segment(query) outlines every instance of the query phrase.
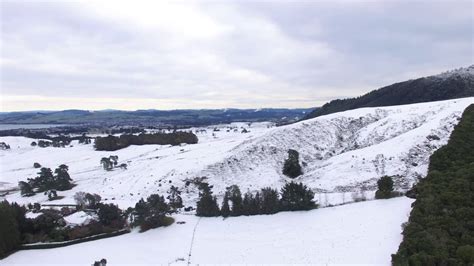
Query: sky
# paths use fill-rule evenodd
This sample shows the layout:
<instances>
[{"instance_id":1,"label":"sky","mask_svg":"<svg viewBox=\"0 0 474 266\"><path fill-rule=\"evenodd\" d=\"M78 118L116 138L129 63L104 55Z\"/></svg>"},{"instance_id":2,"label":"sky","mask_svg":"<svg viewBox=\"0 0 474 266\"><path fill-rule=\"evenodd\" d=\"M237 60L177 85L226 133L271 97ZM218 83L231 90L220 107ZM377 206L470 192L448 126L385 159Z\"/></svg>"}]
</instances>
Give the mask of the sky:
<instances>
[{"instance_id":1,"label":"sky","mask_svg":"<svg viewBox=\"0 0 474 266\"><path fill-rule=\"evenodd\" d=\"M90 110L111 109L135 110L139 109L266 108L270 107L302 108L319 106L332 99L353 97L393 83L471 65L474 57L473 1L393 1L161 1L44 1L0 0L0 111L84 109Z\"/></svg>"}]
</instances>

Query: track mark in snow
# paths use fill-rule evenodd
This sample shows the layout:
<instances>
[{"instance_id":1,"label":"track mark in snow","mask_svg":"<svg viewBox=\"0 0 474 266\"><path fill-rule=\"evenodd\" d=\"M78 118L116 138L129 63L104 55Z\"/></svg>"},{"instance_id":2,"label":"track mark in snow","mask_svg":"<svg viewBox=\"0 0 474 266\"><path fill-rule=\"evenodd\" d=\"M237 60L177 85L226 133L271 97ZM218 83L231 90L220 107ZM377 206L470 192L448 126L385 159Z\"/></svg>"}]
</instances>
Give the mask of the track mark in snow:
<instances>
[{"instance_id":1,"label":"track mark in snow","mask_svg":"<svg viewBox=\"0 0 474 266\"><path fill-rule=\"evenodd\" d=\"M188 256L187 266L188 265L190 265L190 261L192 252L193 244L195 238L195 234L199 223L201 219L201 217L199 217L198 221L197 221L193 230L191 242L189 251Z\"/></svg>"}]
</instances>

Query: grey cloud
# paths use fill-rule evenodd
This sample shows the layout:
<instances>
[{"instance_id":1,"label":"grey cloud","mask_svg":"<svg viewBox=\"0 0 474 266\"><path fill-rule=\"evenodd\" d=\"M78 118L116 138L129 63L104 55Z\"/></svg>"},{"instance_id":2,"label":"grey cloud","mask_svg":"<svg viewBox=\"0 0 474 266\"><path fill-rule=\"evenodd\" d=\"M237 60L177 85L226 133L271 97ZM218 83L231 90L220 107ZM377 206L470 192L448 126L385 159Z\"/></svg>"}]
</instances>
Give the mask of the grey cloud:
<instances>
[{"instance_id":1,"label":"grey cloud","mask_svg":"<svg viewBox=\"0 0 474 266\"><path fill-rule=\"evenodd\" d=\"M38 95L48 97L75 97L164 99L189 102L187 108L207 108L202 103L223 107L230 103L247 107L251 106L298 107L319 105L330 99L353 96L390 83L472 64L473 52L472 48L473 18L471 1L434 2L428 1L411 2L399 1L373 2L245 2L200 2L190 9L206 20L204 24L214 23L219 30L215 35L202 37L188 36L172 25L142 25L94 13L81 2L66 3L44 2L39 3L3 1L1 11L1 86L2 94L16 96ZM194 21L184 21L185 25L192 25Z\"/></svg>"}]
</instances>

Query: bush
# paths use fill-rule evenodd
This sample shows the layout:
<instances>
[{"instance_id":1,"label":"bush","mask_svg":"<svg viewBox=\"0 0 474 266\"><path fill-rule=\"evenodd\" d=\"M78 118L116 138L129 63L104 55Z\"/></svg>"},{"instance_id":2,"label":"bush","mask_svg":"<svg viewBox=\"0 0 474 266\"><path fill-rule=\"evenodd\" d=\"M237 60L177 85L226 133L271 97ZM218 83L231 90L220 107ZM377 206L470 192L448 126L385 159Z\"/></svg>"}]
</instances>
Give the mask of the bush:
<instances>
[{"instance_id":1,"label":"bush","mask_svg":"<svg viewBox=\"0 0 474 266\"><path fill-rule=\"evenodd\" d=\"M295 150L291 149L289 150L288 151L288 158L285 160L283 170L283 174L291 178L295 178L301 175L302 175L302 171L301 167L299 163L299 153Z\"/></svg>"}]
</instances>

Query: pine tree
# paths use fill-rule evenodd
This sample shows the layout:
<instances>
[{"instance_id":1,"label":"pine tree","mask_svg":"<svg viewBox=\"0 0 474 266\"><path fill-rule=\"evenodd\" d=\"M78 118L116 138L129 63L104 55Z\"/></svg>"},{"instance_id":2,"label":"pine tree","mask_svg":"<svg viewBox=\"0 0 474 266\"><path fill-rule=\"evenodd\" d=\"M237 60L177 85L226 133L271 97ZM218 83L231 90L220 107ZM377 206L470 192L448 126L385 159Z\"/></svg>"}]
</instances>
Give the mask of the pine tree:
<instances>
[{"instance_id":1,"label":"pine tree","mask_svg":"<svg viewBox=\"0 0 474 266\"><path fill-rule=\"evenodd\" d=\"M227 193L224 197L222 204L221 211L221 215L225 218L229 216L230 214L229 200L227 195Z\"/></svg>"},{"instance_id":2,"label":"pine tree","mask_svg":"<svg viewBox=\"0 0 474 266\"><path fill-rule=\"evenodd\" d=\"M393 188L393 182L392 177L388 176L383 176L377 182L378 186L378 190L376 191L375 198L378 199L387 199L391 197L392 196Z\"/></svg>"},{"instance_id":3,"label":"pine tree","mask_svg":"<svg viewBox=\"0 0 474 266\"><path fill-rule=\"evenodd\" d=\"M268 188L263 188L261 191L261 206L260 213L265 214L273 214L278 212L280 208L279 195L277 190L267 187Z\"/></svg>"},{"instance_id":4,"label":"pine tree","mask_svg":"<svg viewBox=\"0 0 474 266\"><path fill-rule=\"evenodd\" d=\"M199 195L199 199L197 203L196 214L198 216L211 217L215 216L219 216L220 212L217 202L217 201L216 197L212 195L212 187L208 185L210 184L205 183L201 183L199 187L200 191Z\"/></svg>"},{"instance_id":5,"label":"pine tree","mask_svg":"<svg viewBox=\"0 0 474 266\"><path fill-rule=\"evenodd\" d=\"M56 177L55 175L54 181L53 188L59 190L67 190L73 187L71 183L72 179L68 173L68 166L64 164L61 164L55 171Z\"/></svg>"},{"instance_id":6,"label":"pine tree","mask_svg":"<svg viewBox=\"0 0 474 266\"><path fill-rule=\"evenodd\" d=\"M283 170L283 174L291 178L295 178L302 174L302 170L300 165L299 162L299 154L296 150L290 149L288 151L288 158L285 160Z\"/></svg>"},{"instance_id":7,"label":"pine tree","mask_svg":"<svg viewBox=\"0 0 474 266\"><path fill-rule=\"evenodd\" d=\"M169 200L169 204L173 212L176 212L178 209L183 207L183 202L181 196L181 192L177 187L173 186L171 186L171 187L168 193L170 193L169 194L167 198Z\"/></svg>"},{"instance_id":8,"label":"pine tree","mask_svg":"<svg viewBox=\"0 0 474 266\"><path fill-rule=\"evenodd\" d=\"M255 200L253 194L249 192L246 192L243 199L243 215L249 216L247 215L252 215L252 205Z\"/></svg>"},{"instance_id":9,"label":"pine tree","mask_svg":"<svg viewBox=\"0 0 474 266\"><path fill-rule=\"evenodd\" d=\"M120 208L117 205L113 204L105 204L99 203L97 207L98 207L98 213L99 221L104 225L110 225L114 223L119 226L123 224L122 212Z\"/></svg>"},{"instance_id":10,"label":"pine tree","mask_svg":"<svg viewBox=\"0 0 474 266\"><path fill-rule=\"evenodd\" d=\"M22 181L20 181L18 185L19 185L22 197L23 196L27 196L26 197L32 196L36 193L34 193L32 188L30 184L26 182Z\"/></svg>"},{"instance_id":11,"label":"pine tree","mask_svg":"<svg viewBox=\"0 0 474 266\"><path fill-rule=\"evenodd\" d=\"M241 192L238 186L237 185L233 185L227 188L228 199L232 202L231 212L231 216L238 216L242 215L244 211L243 208L243 202Z\"/></svg>"},{"instance_id":12,"label":"pine tree","mask_svg":"<svg viewBox=\"0 0 474 266\"><path fill-rule=\"evenodd\" d=\"M20 245L20 233L14 210L7 201L0 202L0 259L4 257L13 251L17 249Z\"/></svg>"},{"instance_id":13,"label":"pine tree","mask_svg":"<svg viewBox=\"0 0 474 266\"><path fill-rule=\"evenodd\" d=\"M304 185L302 183L298 183L290 182L283 187L281 191L281 197L280 204L283 211L308 210L317 207L317 206L313 200L314 196L314 193Z\"/></svg>"}]
</instances>

